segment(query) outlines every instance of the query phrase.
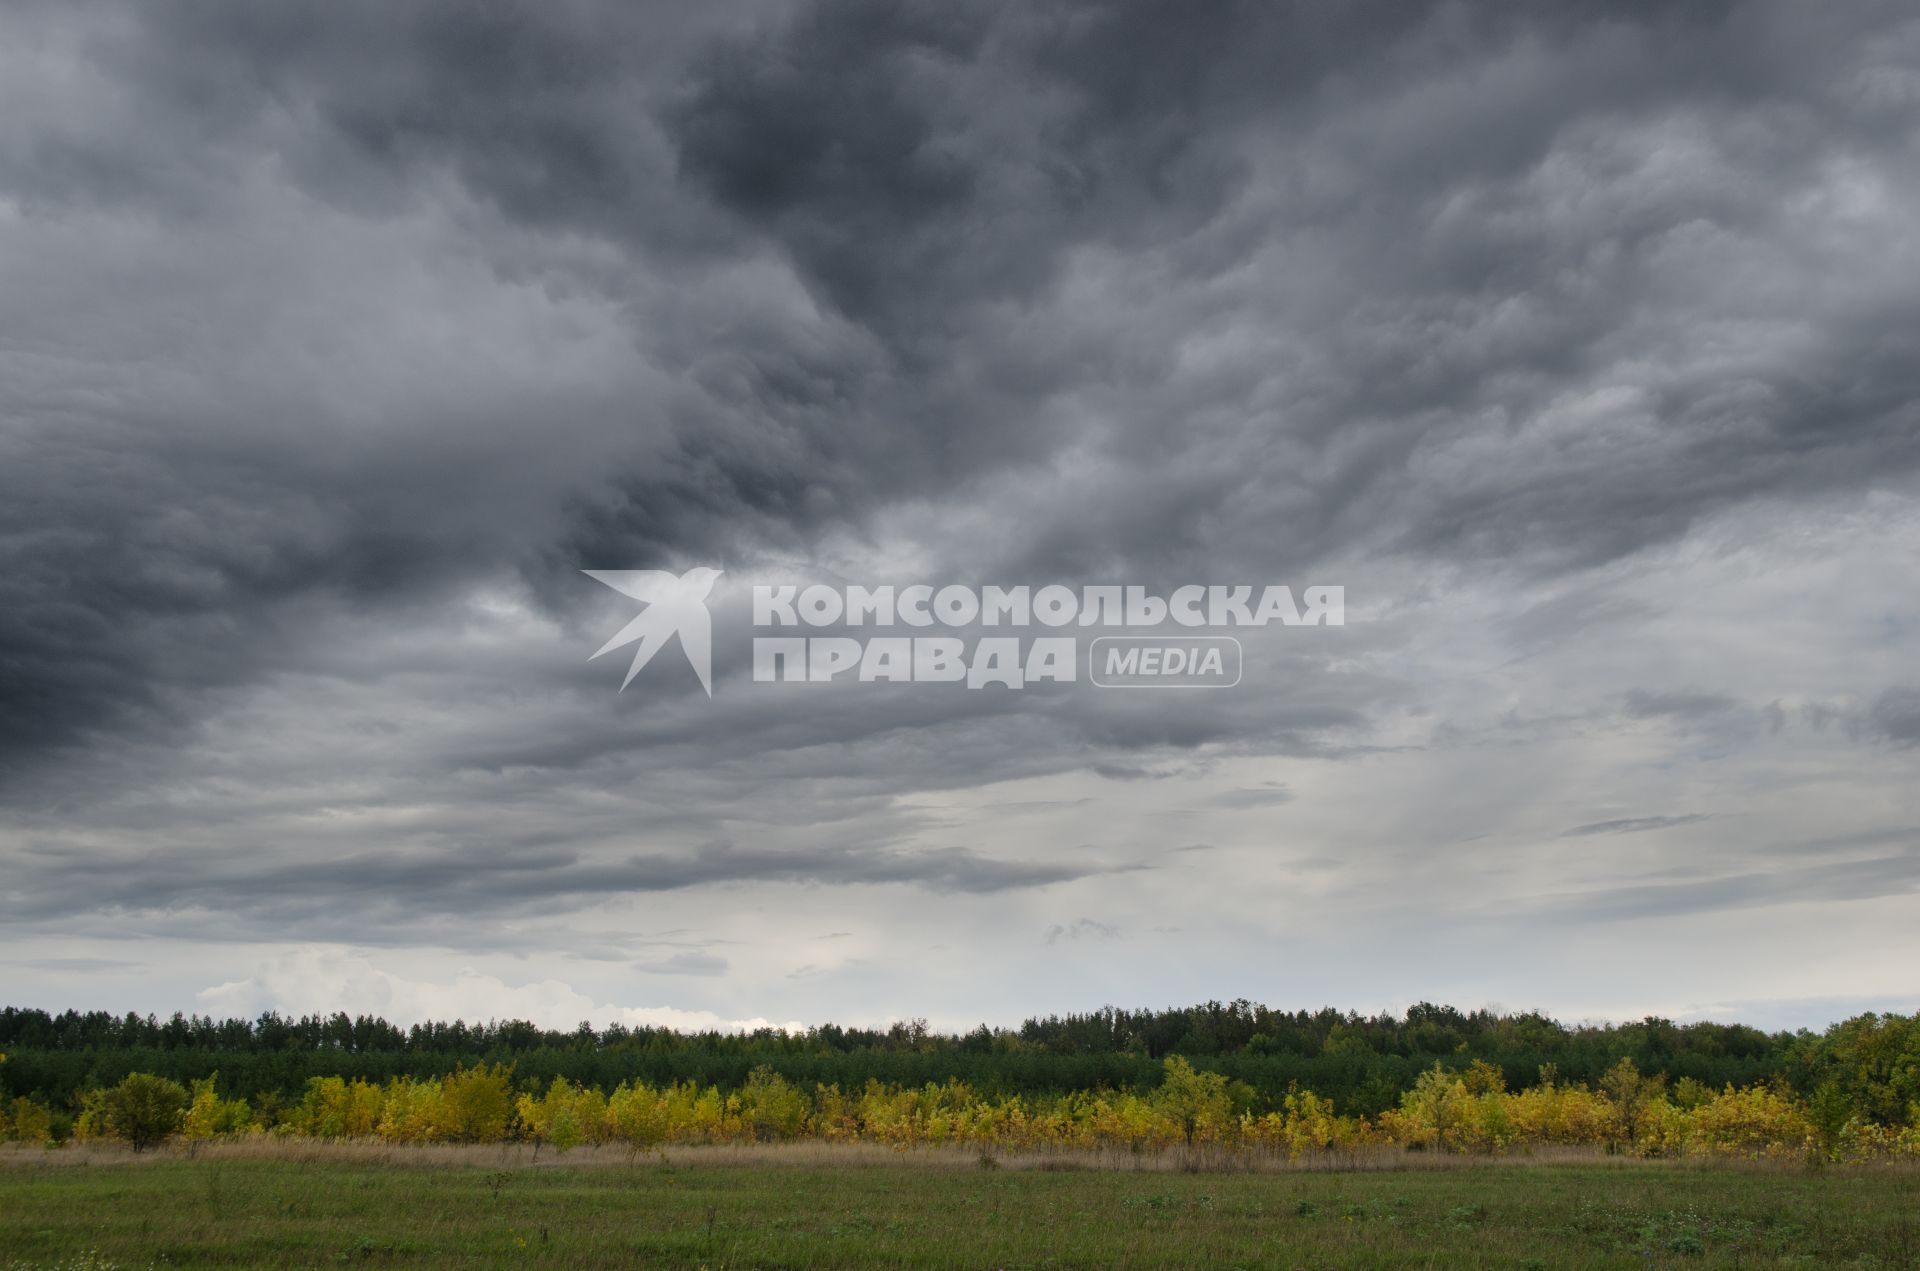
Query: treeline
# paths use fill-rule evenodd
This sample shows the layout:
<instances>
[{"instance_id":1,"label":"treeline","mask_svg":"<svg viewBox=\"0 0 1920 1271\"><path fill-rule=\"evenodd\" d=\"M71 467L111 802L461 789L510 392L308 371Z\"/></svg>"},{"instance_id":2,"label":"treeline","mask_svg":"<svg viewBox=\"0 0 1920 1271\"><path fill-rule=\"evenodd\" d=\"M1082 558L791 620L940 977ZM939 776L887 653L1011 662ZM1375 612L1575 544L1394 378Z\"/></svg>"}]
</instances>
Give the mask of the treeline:
<instances>
[{"instance_id":1,"label":"treeline","mask_svg":"<svg viewBox=\"0 0 1920 1271\"><path fill-rule=\"evenodd\" d=\"M298 1102L269 1112L221 1092L215 1077L186 1086L152 1074L133 1073L114 1086L86 1091L71 1117L22 1096L0 1108L0 1138L53 1148L66 1138L120 1140L140 1150L180 1137L192 1142L260 1137L379 1141L392 1144L520 1142L562 1151L584 1144L624 1146L633 1156L664 1145L812 1141L968 1148L992 1165L999 1150L1206 1150L1220 1153L1302 1155L1391 1150L1494 1154L1558 1144L1653 1156L1735 1156L1827 1162L1920 1157L1920 1127L1879 1125L1847 1105L1831 1082L1803 1101L1780 1085L1712 1090L1688 1079L1672 1084L1621 1059L1596 1088L1560 1082L1550 1073L1526 1090L1508 1091L1496 1068L1477 1059L1458 1072L1436 1062L1393 1107L1373 1118L1346 1114L1310 1091L1291 1089L1263 1113L1252 1089L1176 1056L1163 1061L1160 1081L1150 1092L1083 1091L1051 1096L985 1096L959 1081L908 1088L870 1082L857 1092L824 1085L807 1091L762 1066L732 1093L690 1082L661 1087L625 1082L608 1091L556 1078L543 1089L515 1091L513 1072L501 1066L463 1068L440 1078L399 1077L383 1084L312 1077Z\"/></svg>"},{"instance_id":2,"label":"treeline","mask_svg":"<svg viewBox=\"0 0 1920 1271\"><path fill-rule=\"evenodd\" d=\"M684 1033L658 1028L544 1030L524 1021L428 1023L402 1028L376 1017L263 1015L254 1020L0 1009L0 1090L54 1109L73 1109L86 1092L112 1088L133 1072L150 1074L186 1087L218 1075L222 1093L257 1108L267 1121L304 1096L313 1077L384 1084L403 1079L437 1079L474 1066L510 1068L518 1091L545 1091L555 1079L608 1092L625 1083L661 1088L692 1084L734 1093L761 1070L801 1089L863 1090L870 1082L905 1090L960 1081L982 1098L1055 1097L1088 1090L1145 1095L1163 1083L1165 1059L1178 1056L1249 1091L1249 1112L1275 1111L1290 1090L1306 1090L1358 1117L1392 1112L1433 1066L1464 1073L1476 1060L1512 1092L1555 1083L1595 1087L1624 1060L1652 1078L1709 1090L1772 1086L1807 1101L1829 1086L1876 1125L1908 1126L1920 1101L1920 1028L1911 1017L1867 1014L1825 1030L1769 1033L1739 1025L1647 1019L1629 1024L1568 1026L1537 1013L1496 1014L1421 1003L1400 1016L1318 1011L1285 1012L1237 1000L1169 1010L1104 1010L1026 1020L1020 1027L943 1035L915 1021L880 1030L823 1025L802 1032Z\"/></svg>"}]
</instances>

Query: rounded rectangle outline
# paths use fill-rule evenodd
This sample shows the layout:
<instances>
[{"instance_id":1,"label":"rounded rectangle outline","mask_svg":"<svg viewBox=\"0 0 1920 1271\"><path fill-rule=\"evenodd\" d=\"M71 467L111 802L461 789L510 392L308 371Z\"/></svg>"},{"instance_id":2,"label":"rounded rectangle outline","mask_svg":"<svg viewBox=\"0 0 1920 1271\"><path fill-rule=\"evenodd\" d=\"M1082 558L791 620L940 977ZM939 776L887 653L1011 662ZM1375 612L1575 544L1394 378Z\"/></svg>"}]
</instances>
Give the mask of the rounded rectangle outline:
<instances>
[{"instance_id":1,"label":"rounded rectangle outline","mask_svg":"<svg viewBox=\"0 0 1920 1271\"><path fill-rule=\"evenodd\" d=\"M1236 651L1236 676L1231 682L1202 682L1175 684L1157 683L1103 683L1098 680L1098 662L1095 654L1101 642L1136 641L1170 645L1181 641L1153 636L1102 636L1094 639L1089 646L1088 679L1096 687L1111 689L1145 688L1152 689L1180 689L1193 688L1214 689L1235 687L1240 683L1244 673L1244 649L1236 636L1187 636L1187 642L1218 641L1232 644Z\"/></svg>"}]
</instances>

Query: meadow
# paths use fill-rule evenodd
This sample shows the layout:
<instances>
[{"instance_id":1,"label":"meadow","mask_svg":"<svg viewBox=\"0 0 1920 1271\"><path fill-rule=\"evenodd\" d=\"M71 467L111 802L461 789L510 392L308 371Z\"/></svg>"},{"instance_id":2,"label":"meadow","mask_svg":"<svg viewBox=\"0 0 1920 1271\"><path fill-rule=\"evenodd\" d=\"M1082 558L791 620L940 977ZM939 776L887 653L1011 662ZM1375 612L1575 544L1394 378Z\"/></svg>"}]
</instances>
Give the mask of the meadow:
<instances>
[{"instance_id":1,"label":"meadow","mask_svg":"<svg viewBox=\"0 0 1920 1271\"><path fill-rule=\"evenodd\" d=\"M8 1270L169 1267L881 1267L1920 1267L1920 1173L1912 1167L1649 1162L1574 1150L1532 1157L1480 1158L1373 1152L1323 1162L1150 1153L1038 1152L997 1157L971 1150L814 1144L690 1147L643 1153L590 1147L559 1157L526 1144L407 1146L263 1139L146 1151L101 1145L0 1149L0 1266Z\"/></svg>"},{"instance_id":2,"label":"meadow","mask_svg":"<svg viewBox=\"0 0 1920 1271\"><path fill-rule=\"evenodd\" d=\"M0 1271L203 1266L599 1266L1920 1267L1920 1019L1866 1014L1815 1035L1660 1021L1598 1027L1421 1006L1401 1017L1277 1012L1236 1002L1163 1012L1105 1012L952 1036L909 1024L864 1034L827 1025L797 1033L544 1032L514 1021L396 1028L377 1019L213 1020L0 1010Z\"/></svg>"}]
</instances>

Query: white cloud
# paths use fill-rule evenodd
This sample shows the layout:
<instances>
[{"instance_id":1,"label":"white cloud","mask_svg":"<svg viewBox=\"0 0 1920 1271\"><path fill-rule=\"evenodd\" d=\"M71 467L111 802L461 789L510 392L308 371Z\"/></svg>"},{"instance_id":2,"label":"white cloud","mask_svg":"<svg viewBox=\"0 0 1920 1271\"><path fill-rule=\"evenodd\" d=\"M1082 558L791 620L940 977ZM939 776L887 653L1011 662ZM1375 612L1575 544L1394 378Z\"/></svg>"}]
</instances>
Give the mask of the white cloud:
<instances>
[{"instance_id":1,"label":"white cloud","mask_svg":"<svg viewBox=\"0 0 1920 1271\"><path fill-rule=\"evenodd\" d=\"M804 1026L796 1021L778 1023L764 1018L728 1019L710 1011L661 1006L632 1007L598 1002L555 978L514 984L467 967L445 982L413 979L379 968L366 956L338 949L309 946L270 958L251 976L209 987L196 995L203 1009L220 1016L251 1016L269 1010L292 1014L345 1012L380 1016L402 1026L429 1020L524 1019L544 1028L569 1029L584 1020L601 1027L613 1023L691 1030L739 1031L772 1027L798 1030Z\"/></svg>"}]
</instances>

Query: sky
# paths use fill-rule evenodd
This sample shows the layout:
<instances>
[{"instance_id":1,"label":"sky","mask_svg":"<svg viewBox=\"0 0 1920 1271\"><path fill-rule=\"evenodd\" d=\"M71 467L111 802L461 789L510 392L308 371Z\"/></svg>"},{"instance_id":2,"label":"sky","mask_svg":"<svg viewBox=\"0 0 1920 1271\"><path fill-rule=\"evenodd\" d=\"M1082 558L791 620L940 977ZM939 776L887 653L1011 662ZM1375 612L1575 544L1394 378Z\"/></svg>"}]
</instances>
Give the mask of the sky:
<instances>
[{"instance_id":1,"label":"sky","mask_svg":"<svg viewBox=\"0 0 1920 1271\"><path fill-rule=\"evenodd\" d=\"M1585 1018L1718 1018L1783 1029L1920 1004L1920 18L1904 3L983 3L619 4L20 0L0 22L0 1001L46 1008L675 1024L1014 1024L1031 1014L1248 998L1280 1007L1397 1010L1420 1000ZM1238 685L1161 691L752 679L752 586L1339 585L1345 625L1247 628ZM580 571L714 569L712 696L671 648L620 689L627 656L588 657L641 607Z\"/></svg>"}]
</instances>

